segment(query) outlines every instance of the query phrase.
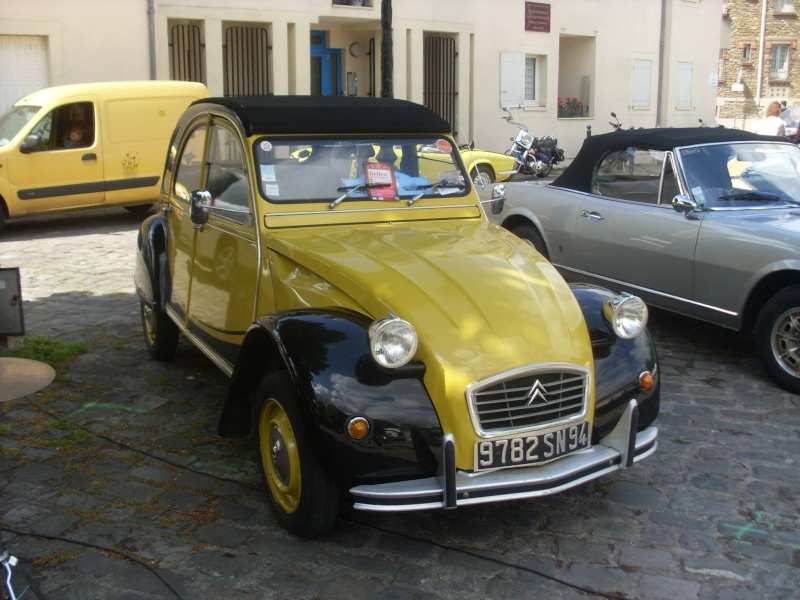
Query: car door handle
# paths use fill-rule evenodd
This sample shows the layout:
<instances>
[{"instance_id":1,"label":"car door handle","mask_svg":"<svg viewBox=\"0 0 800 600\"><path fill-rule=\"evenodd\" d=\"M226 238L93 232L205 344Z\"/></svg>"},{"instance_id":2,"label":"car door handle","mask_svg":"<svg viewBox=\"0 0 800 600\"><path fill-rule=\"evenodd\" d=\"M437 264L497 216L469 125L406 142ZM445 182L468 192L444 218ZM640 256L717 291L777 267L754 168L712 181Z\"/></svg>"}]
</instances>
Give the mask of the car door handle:
<instances>
[{"instance_id":1,"label":"car door handle","mask_svg":"<svg viewBox=\"0 0 800 600\"><path fill-rule=\"evenodd\" d=\"M97 160L97 155L94 153L87 153L82 156L81 160L86 161L93 160Z\"/></svg>"},{"instance_id":2,"label":"car door handle","mask_svg":"<svg viewBox=\"0 0 800 600\"><path fill-rule=\"evenodd\" d=\"M592 211L582 210L579 216L587 218L591 221L599 221L605 219L602 215L596 212Z\"/></svg>"}]
</instances>

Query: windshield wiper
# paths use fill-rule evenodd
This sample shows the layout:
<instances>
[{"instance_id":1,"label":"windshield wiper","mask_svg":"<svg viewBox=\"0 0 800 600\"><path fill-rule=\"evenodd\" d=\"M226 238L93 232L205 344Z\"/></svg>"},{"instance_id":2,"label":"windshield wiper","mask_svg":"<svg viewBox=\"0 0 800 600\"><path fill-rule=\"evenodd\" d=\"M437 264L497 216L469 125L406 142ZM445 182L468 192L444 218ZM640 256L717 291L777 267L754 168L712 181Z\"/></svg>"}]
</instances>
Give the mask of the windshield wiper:
<instances>
[{"instance_id":1,"label":"windshield wiper","mask_svg":"<svg viewBox=\"0 0 800 600\"><path fill-rule=\"evenodd\" d=\"M796 201L772 193L753 190L745 191L718 196L718 200L750 200L762 202L779 202L783 201L794 204L800 204Z\"/></svg>"},{"instance_id":2,"label":"windshield wiper","mask_svg":"<svg viewBox=\"0 0 800 600\"><path fill-rule=\"evenodd\" d=\"M418 194L407 201L407 206L410 206L424 195L425 190L432 190L441 187L450 187L464 189L466 186L462 183L447 181L440 181L433 184L412 186L403 189L424 190Z\"/></svg>"},{"instance_id":3,"label":"windshield wiper","mask_svg":"<svg viewBox=\"0 0 800 600\"><path fill-rule=\"evenodd\" d=\"M347 191L344 194L329 204L329 209L333 209L340 203L355 193L369 190L367 189L390 187L391 183L366 183L352 186L346 186L337 188L337 191Z\"/></svg>"}]
</instances>

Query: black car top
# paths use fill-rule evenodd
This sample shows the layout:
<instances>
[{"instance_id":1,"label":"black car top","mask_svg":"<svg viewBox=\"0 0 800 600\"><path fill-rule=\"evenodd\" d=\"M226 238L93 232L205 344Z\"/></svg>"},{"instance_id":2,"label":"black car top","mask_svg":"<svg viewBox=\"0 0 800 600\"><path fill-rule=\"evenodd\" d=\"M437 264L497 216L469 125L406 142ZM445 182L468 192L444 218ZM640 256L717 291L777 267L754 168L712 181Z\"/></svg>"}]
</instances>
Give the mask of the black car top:
<instances>
[{"instance_id":1,"label":"black car top","mask_svg":"<svg viewBox=\"0 0 800 600\"><path fill-rule=\"evenodd\" d=\"M207 98L194 102L192 106L205 105L220 105L234 112L245 128L247 135L264 134L366 134L450 133L451 129L449 123L424 106L408 101L386 98L319 96L249 96L245 97L221 97Z\"/></svg>"},{"instance_id":2,"label":"black car top","mask_svg":"<svg viewBox=\"0 0 800 600\"><path fill-rule=\"evenodd\" d=\"M598 162L610 152L634 147L665 151L680 147L704 144L768 140L785 142L786 138L764 136L742 130L722 128L661 128L624 130L588 137L572 162L559 177L554 180L553 186L590 193L593 171Z\"/></svg>"}]
</instances>

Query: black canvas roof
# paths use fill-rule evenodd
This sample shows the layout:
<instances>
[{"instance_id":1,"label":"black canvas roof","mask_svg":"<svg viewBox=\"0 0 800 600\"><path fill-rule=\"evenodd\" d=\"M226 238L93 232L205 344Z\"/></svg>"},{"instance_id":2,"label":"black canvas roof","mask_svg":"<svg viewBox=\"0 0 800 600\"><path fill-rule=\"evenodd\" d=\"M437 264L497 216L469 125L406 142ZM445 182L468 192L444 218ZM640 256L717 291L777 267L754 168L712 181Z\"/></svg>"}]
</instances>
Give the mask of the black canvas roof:
<instances>
[{"instance_id":1,"label":"black canvas roof","mask_svg":"<svg viewBox=\"0 0 800 600\"><path fill-rule=\"evenodd\" d=\"M666 128L623 130L587 137L572 163L554 181L552 185L590 193L593 169L600 159L609 152L634 147L658 150L669 150L679 147L702 144L760 140L785 141L787 139L760 135L742 130L722 128Z\"/></svg>"},{"instance_id":2,"label":"black canvas roof","mask_svg":"<svg viewBox=\"0 0 800 600\"><path fill-rule=\"evenodd\" d=\"M216 104L226 107L235 113L244 126L248 136L259 134L364 134L375 133L398 134L421 133L450 133L449 123L425 107L408 101L384 98L317 96L249 96L245 97L221 97L198 100L193 105Z\"/></svg>"}]
</instances>

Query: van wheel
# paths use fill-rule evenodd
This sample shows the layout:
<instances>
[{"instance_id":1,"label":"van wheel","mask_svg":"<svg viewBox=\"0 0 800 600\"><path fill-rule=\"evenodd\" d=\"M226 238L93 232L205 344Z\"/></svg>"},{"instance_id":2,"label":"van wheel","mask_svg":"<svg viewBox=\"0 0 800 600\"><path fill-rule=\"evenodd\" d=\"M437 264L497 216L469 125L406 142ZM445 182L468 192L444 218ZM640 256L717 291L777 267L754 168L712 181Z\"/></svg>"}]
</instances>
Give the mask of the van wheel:
<instances>
[{"instance_id":1,"label":"van wheel","mask_svg":"<svg viewBox=\"0 0 800 600\"><path fill-rule=\"evenodd\" d=\"M1 201L0 203L0 231L2 231L4 227L5 223L5 208L2 203Z\"/></svg>"},{"instance_id":2,"label":"van wheel","mask_svg":"<svg viewBox=\"0 0 800 600\"><path fill-rule=\"evenodd\" d=\"M294 535L305 538L317 537L330 531L336 523L340 498L338 481L319 465L312 452L308 435L289 376L282 371L266 376L258 387L255 398L258 409L258 439L263 475L271 508L279 524Z\"/></svg>"},{"instance_id":3,"label":"van wheel","mask_svg":"<svg viewBox=\"0 0 800 600\"><path fill-rule=\"evenodd\" d=\"M173 357L177 349L179 331L177 325L157 306L150 307L140 300L141 317L146 345L150 356L157 360L167 360Z\"/></svg>"},{"instance_id":4,"label":"van wheel","mask_svg":"<svg viewBox=\"0 0 800 600\"><path fill-rule=\"evenodd\" d=\"M148 204L143 204L126 206L122 207L127 211L133 213L138 213L145 212L149 210L153 207L154 203L150 203Z\"/></svg>"},{"instance_id":5,"label":"van wheel","mask_svg":"<svg viewBox=\"0 0 800 600\"><path fill-rule=\"evenodd\" d=\"M796 285L785 288L777 293L765 304L758 317L755 329L756 353L766 371L784 388L794 393L800 393L800 329L800 286Z\"/></svg>"}]
</instances>

